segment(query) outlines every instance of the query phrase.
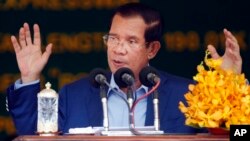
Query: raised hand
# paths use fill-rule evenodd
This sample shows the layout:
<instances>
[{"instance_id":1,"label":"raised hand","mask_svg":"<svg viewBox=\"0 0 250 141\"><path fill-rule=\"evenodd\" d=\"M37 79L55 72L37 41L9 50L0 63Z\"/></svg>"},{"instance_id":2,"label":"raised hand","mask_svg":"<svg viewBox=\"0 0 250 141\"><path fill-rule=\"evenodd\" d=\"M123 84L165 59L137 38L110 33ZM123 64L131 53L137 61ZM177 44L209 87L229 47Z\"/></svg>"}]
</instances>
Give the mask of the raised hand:
<instances>
[{"instance_id":1,"label":"raised hand","mask_svg":"<svg viewBox=\"0 0 250 141\"><path fill-rule=\"evenodd\" d=\"M224 29L225 41L225 52L223 56L219 56L216 50L213 45L208 45L208 50L210 51L212 58L216 59L222 57L223 62L222 63L221 67L226 70L233 70L235 73L240 74L242 70L242 59L240 55L240 48L236 38L233 36L231 32L226 29Z\"/></svg>"},{"instance_id":2,"label":"raised hand","mask_svg":"<svg viewBox=\"0 0 250 141\"><path fill-rule=\"evenodd\" d=\"M34 31L34 38L32 42L32 40L30 31L28 23L24 23L23 27L20 28L19 33L19 42L18 42L16 37L15 36L11 36L11 40L15 51L19 69L21 73L21 77L22 83L32 82L30 81L38 80L42 71L42 70L47 62L50 55L52 51L52 44L48 44L45 51L43 53L41 47L41 43L40 30L38 25L36 24L35 23L33 27Z\"/></svg>"}]
</instances>

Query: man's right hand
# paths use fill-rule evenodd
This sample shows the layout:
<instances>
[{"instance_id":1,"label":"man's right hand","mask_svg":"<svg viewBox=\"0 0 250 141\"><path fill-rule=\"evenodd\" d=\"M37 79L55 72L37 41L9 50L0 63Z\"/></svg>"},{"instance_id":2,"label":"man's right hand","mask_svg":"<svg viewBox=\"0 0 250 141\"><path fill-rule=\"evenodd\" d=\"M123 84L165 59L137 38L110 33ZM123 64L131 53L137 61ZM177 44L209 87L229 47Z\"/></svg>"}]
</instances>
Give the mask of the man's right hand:
<instances>
[{"instance_id":1,"label":"man's right hand","mask_svg":"<svg viewBox=\"0 0 250 141\"><path fill-rule=\"evenodd\" d=\"M30 31L28 23L24 23L23 27L20 28L19 33L19 42L18 42L16 37L11 35L11 39L16 55L18 66L21 73L21 77L22 83L32 82L33 81L38 80L43 69L48 60L49 57L52 51L52 45L51 43L47 45L46 49L43 53L41 47L41 42L40 31L39 26L35 23L33 27L34 31L34 38L32 42L32 40Z\"/></svg>"}]
</instances>

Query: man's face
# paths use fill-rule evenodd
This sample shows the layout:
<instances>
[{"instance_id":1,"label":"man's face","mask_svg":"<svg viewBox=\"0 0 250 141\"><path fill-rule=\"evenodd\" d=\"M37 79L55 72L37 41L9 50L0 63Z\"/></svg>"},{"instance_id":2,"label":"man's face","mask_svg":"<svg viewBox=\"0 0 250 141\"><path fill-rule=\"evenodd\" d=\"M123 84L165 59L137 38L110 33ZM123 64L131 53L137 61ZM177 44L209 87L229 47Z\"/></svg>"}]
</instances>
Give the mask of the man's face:
<instances>
[{"instance_id":1,"label":"man's face","mask_svg":"<svg viewBox=\"0 0 250 141\"><path fill-rule=\"evenodd\" d=\"M144 22L142 18L138 16L125 18L120 16L121 15L115 15L113 19L109 34L110 37L109 40L111 44L112 40L116 40L119 42L116 44L108 45L107 49L109 66L112 72L116 72L119 68L123 67L127 67L131 69L134 73L137 80L138 80L138 75L141 69L147 65L148 63L148 48L146 48L145 44L144 33L147 26Z\"/></svg>"}]
</instances>

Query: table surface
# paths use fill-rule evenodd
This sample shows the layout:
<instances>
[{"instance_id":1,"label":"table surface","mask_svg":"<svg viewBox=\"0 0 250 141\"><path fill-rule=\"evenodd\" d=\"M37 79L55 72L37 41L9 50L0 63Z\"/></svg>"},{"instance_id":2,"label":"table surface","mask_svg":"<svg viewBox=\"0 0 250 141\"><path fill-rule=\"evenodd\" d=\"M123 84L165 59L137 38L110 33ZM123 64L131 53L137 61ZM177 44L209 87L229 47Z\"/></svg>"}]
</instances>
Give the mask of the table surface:
<instances>
[{"instance_id":1,"label":"table surface","mask_svg":"<svg viewBox=\"0 0 250 141\"><path fill-rule=\"evenodd\" d=\"M216 135L206 134L186 135L178 135L170 134L158 135L154 135L126 136L110 136L90 135L84 135L78 134L76 135L63 135L49 136L29 135L23 136L19 136L13 140L16 141L63 141L77 141L75 140L84 141L131 141L229 141L229 135Z\"/></svg>"}]
</instances>

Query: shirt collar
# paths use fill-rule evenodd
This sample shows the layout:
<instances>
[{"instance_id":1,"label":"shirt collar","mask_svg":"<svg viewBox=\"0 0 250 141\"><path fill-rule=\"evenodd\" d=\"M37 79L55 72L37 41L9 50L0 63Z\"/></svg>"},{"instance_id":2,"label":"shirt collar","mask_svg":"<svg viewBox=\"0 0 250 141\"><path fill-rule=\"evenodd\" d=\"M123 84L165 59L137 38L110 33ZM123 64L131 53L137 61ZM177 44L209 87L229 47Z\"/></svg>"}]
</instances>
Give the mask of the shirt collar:
<instances>
[{"instance_id":1,"label":"shirt collar","mask_svg":"<svg viewBox=\"0 0 250 141\"><path fill-rule=\"evenodd\" d=\"M109 87L107 94L107 98L109 96L110 92L112 89L111 88L117 89L115 90L121 91L119 87L115 82L113 73L111 76L110 85L111 87L110 89ZM144 86L146 85L141 85L136 91L136 92L139 91L143 90L145 93L148 92L148 87Z\"/></svg>"}]
</instances>

